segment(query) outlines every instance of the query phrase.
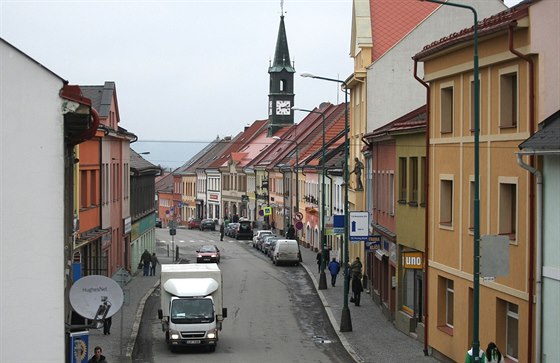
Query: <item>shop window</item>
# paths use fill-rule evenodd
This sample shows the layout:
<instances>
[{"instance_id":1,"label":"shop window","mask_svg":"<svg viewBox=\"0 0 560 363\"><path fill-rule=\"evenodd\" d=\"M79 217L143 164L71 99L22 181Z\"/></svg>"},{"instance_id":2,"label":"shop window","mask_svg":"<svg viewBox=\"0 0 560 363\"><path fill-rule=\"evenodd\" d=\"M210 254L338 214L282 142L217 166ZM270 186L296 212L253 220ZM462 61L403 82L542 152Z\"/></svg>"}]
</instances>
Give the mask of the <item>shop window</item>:
<instances>
[{"instance_id":1,"label":"shop window","mask_svg":"<svg viewBox=\"0 0 560 363\"><path fill-rule=\"evenodd\" d=\"M508 358L518 359L518 348L519 334L518 330L519 322L518 309L518 305L507 302L506 329L506 354Z\"/></svg>"}]
</instances>

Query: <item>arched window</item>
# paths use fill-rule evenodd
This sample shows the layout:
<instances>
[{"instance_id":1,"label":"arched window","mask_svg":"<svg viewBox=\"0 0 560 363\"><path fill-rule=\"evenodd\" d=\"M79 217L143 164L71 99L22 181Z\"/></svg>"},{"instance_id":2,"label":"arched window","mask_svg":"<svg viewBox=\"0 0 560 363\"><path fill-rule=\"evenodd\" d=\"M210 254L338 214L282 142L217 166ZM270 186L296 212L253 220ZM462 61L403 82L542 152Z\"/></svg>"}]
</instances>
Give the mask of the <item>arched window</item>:
<instances>
[{"instance_id":1,"label":"arched window","mask_svg":"<svg viewBox=\"0 0 560 363\"><path fill-rule=\"evenodd\" d=\"M282 79L280 81L280 91L283 92L285 90L286 80Z\"/></svg>"}]
</instances>

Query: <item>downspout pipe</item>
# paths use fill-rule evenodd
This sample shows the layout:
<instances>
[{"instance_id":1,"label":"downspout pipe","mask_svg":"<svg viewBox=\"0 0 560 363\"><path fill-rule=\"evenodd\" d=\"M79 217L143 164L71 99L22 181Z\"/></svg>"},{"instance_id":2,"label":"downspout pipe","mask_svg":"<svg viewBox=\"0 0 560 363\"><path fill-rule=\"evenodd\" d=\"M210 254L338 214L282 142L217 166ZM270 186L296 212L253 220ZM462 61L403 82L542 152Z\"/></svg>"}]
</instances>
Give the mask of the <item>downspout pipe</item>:
<instances>
[{"instance_id":1,"label":"downspout pipe","mask_svg":"<svg viewBox=\"0 0 560 363\"><path fill-rule=\"evenodd\" d=\"M532 363L533 355L532 353L533 349L533 304L534 286L535 264L535 213L534 208L530 208L535 204L535 197L534 193L535 187L535 179L530 177L529 184L529 263L529 274L528 285L529 301L528 324L527 340L528 354L528 363ZM514 28L517 24L514 22L508 26L508 37L509 49L511 53L524 60L528 63L529 71L529 134L532 135L535 133L535 82L534 63L530 56L521 53L514 48ZM538 362L540 362L540 342L541 338L537 328L537 332L535 342L535 356ZM534 156L530 156L528 165L534 168ZM537 327L540 326L540 322L537 318ZM537 299L541 298L537 295Z\"/></svg>"},{"instance_id":2,"label":"downspout pipe","mask_svg":"<svg viewBox=\"0 0 560 363\"><path fill-rule=\"evenodd\" d=\"M429 268L429 222L428 224L429 218L429 183L430 147L430 86L419 77L417 73L418 69L417 68L418 62L416 58L414 58L414 78L426 88L426 148L425 152L426 156L426 171L424 176L423 174L426 198L425 203L425 216L424 229L425 227L424 237L425 241L424 246L424 292L423 296L424 316L424 347L423 351L425 356L429 356L428 348L429 344L428 343L429 338L428 331L428 310L428 306L429 300L428 296L429 288L429 278L428 274Z\"/></svg>"},{"instance_id":3,"label":"downspout pipe","mask_svg":"<svg viewBox=\"0 0 560 363\"><path fill-rule=\"evenodd\" d=\"M517 153L517 162L519 166L533 174L536 179L536 251L536 301L535 318L536 322L535 347L535 358L536 362L541 362L542 319L542 227L542 204L543 206L542 198L543 178L542 173L535 168L523 161L523 153Z\"/></svg>"}]
</instances>

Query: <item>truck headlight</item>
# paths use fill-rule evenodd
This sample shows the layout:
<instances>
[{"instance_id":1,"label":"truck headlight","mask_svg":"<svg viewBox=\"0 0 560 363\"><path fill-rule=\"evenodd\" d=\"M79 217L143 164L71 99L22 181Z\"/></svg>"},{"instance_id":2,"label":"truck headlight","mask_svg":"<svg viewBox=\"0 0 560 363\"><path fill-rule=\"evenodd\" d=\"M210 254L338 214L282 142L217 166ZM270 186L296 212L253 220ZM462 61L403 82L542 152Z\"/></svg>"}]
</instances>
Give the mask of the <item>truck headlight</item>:
<instances>
[{"instance_id":1,"label":"truck headlight","mask_svg":"<svg viewBox=\"0 0 560 363\"><path fill-rule=\"evenodd\" d=\"M171 340L179 340L181 337L179 332L177 331L170 331L169 334Z\"/></svg>"},{"instance_id":2,"label":"truck headlight","mask_svg":"<svg viewBox=\"0 0 560 363\"><path fill-rule=\"evenodd\" d=\"M216 334L215 330L212 330L207 332L207 338L210 339L214 339L216 338Z\"/></svg>"}]
</instances>

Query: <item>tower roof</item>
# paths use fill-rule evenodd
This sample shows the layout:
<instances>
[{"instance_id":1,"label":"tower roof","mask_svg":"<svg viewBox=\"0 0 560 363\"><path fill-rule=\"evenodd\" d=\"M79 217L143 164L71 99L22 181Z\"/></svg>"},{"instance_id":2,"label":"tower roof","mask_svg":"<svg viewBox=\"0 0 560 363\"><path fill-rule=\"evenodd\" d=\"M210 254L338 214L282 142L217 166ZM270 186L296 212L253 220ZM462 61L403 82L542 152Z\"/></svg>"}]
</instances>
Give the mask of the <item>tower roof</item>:
<instances>
[{"instance_id":1,"label":"tower roof","mask_svg":"<svg viewBox=\"0 0 560 363\"><path fill-rule=\"evenodd\" d=\"M289 51L284 21L284 16L282 15L281 17L276 46L274 60L272 65L269 69L269 72L279 72L285 70L288 72L295 73L295 70L290 61Z\"/></svg>"}]
</instances>

